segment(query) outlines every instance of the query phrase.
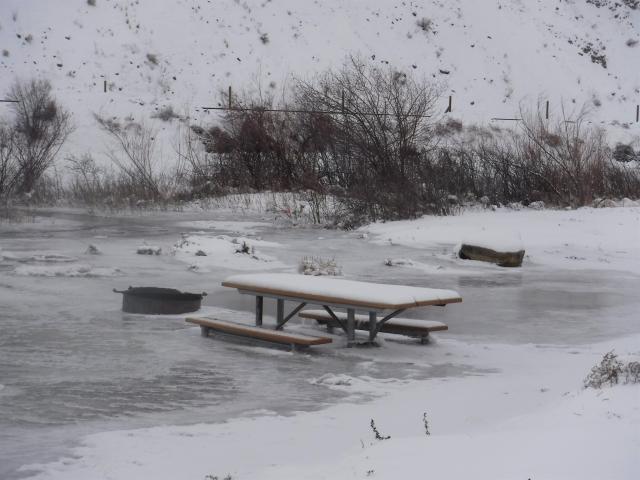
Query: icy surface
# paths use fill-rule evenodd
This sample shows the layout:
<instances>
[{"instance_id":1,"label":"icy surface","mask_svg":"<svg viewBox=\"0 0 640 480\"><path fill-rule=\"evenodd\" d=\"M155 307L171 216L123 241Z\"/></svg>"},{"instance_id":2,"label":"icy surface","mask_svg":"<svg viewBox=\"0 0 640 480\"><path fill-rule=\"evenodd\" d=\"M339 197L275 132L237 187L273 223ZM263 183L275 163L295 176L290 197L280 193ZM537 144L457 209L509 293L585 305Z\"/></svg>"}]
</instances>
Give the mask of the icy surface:
<instances>
[{"instance_id":1,"label":"icy surface","mask_svg":"<svg viewBox=\"0 0 640 480\"><path fill-rule=\"evenodd\" d=\"M392 472L424 474L425 450L434 476L457 478L451 468L463 455L480 478L487 478L497 451L507 476L529 478L635 478L638 422L637 389L630 385L599 391L581 391L583 377L612 348L620 355L637 354L640 342L637 207L559 212L498 212L373 225L364 233L255 226L269 221L260 215L247 216L257 251L274 259L275 271L295 271L300 257L315 255L337 259L348 279L420 287L437 286L459 292L465 302L443 308L410 309L403 317L443 321L450 331L434 334L430 345L382 334L380 349L345 349L346 337L338 331L332 344L305 354L200 336L199 329L185 324L184 316L166 317L123 314L114 287L159 286L209 294L200 313L251 322L254 299L219 285L224 278L246 271L240 260L216 266L205 272L192 271L179 255L141 256L134 251L144 240L168 252L183 236L203 235L201 223L191 229L183 222L211 220L212 212L98 218L77 212L40 212L29 224L0 224L0 385L0 479L13 479L35 473L22 465L40 464L41 479L134 478L204 478L207 474L237 478L334 478L376 470L376 478L392 478ZM520 230L530 257L519 271L461 261L451 254L462 230L504 222ZM120 277L21 276L15 271L24 266L65 267L77 264L120 270ZM325 333L311 321L292 319L290 329ZM376 445L369 426L371 418L391 441ZM266 323L274 324L274 302L266 301ZM386 258L408 259L412 265L384 266ZM422 415L426 410L433 435L424 437ZM220 221L242 221L236 214L216 217ZM230 232L214 229L203 236L213 238ZM101 255L84 254L90 244L100 249Z\"/></svg>"}]
</instances>

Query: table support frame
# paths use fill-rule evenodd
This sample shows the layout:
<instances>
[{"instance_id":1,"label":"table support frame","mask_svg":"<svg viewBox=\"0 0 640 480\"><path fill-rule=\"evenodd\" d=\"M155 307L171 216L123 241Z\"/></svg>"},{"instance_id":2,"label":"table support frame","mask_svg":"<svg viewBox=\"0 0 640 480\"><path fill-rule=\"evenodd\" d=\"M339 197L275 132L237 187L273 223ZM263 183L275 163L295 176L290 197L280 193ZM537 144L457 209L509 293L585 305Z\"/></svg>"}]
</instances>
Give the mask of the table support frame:
<instances>
[{"instance_id":1,"label":"table support frame","mask_svg":"<svg viewBox=\"0 0 640 480\"><path fill-rule=\"evenodd\" d=\"M282 330L285 324L307 305L309 302L300 302L290 313L285 316L285 300L297 302L300 300L289 297L283 297L271 295L265 295L245 290L240 290L240 293L250 294L255 295L255 322L256 326L263 326L264 300L265 296L276 300L276 317L277 323L276 330ZM355 306L343 305L330 305L322 304L323 308L342 329L347 334L347 346L351 347L356 344L355 337L355 316L356 310L363 310L361 307L355 308ZM394 311L377 321L378 315L382 310L376 310L364 309L369 314L369 336L368 343L373 344L377 335L381 330L384 324L391 319L407 310L403 308ZM346 324L339 319L331 308L345 308L347 312L347 320Z\"/></svg>"}]
</instances>

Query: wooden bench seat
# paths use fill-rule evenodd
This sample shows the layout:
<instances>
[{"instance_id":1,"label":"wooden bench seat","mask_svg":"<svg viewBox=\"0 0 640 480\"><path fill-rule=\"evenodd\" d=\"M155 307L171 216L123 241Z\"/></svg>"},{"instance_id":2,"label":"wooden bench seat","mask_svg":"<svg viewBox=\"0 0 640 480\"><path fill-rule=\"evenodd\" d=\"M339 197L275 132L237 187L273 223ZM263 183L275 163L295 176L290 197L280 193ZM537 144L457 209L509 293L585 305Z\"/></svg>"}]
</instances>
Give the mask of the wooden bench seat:
<instances>
[{"instance_id":1,"label":"wooden bench seat","mask_svg":"<svg viewBox=\"0 0 640 480\"><path fill-rule=\"evenodd\" d=\"M210 331L215 331L231 335L257 339L269 342L288 345L299 348L331 343L333 339L326 337L319 337L295 333L281 331L241 324L217 319L189 317L186 322L199 325L203 336L208 336Z\"/></svg>"},{"instance_id":2,"label":"wooden bench seat","mask_svg":"<svg viewBox=\"0 0 640 480\"><path fill-rule=\"evenodd\" d=\"M380 331L383 332L407 336L421 339L423 344L428 338L430 332L440 331L444 331L448 330L448 326L441 322L435 321L401 318L393 318L384 323ZM329 313L323 310L306 310L299 313L299 317L314 320L323 325L326 325L330 331L340 325L330 315ZM357 314L355 317L355 329L369 331L369 319L367 315L361 315ZM345 324L347 320L347 313L335 312L338 319Z\"/></svg>"}]
</instances>

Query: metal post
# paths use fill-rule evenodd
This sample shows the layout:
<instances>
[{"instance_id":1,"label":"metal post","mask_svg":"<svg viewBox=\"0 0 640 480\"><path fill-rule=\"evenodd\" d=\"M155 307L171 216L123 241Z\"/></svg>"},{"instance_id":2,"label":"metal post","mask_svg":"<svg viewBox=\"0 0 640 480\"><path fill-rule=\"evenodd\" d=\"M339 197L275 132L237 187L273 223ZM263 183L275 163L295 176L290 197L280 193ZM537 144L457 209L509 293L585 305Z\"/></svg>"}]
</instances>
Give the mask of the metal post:
<instances>
[{"instance_id":1,"label":"metal post","mask_svg":"<svg viewBox=\"0 0 640 480\"><path fill-rule=\"evenodd\" d=\"M228 107L230 111L232 108L232 88L233 87L229 86L228 91Z\"/></svg>"},{"instance_id":2,"label":"metal post","mask_svg":"<svg viewBox=\"0 0 640 480\"><path fill-rule=\"evenodd\" d=\"M376 336L377 332L377 315L375 311L371 311L370 313L369 311L369 342L373 342Z\"/></svg>"},{"instance_id":3,"label":"metal post","mask_svg":"<svg viewBox=\"0 0 640 480\"><path fill-rule=\"evenodd\" d=\"M256 301L255 322L256 326L262 326L263 322L263 297L261 296L256 296Z\"/></svg>"},{"instance_id":4,"label":"metal post","mask_svg":"<svg viewBox=\"0 0 640 480\"><path fill-rule=\"evenodd\" d=\"M636 108L636 121L637 123L640 122L640 105L637 105Z\"/></svg>"},{"instance_id":5,"label":"metal post","mask_svg":"<svg viewBox=\"0 0 640 480\"><path fill-rule=\"evenodd\" d=\"M350 308L351 309L347 309L347 346L350 347L355 343L355 310Z\"/></svg>"},{"instance_id":6,"label":"metal post","mask_svg":"<svg viewBox=\"0 0 640 480\"><path fill-rule=\"evenodd\" d=\"M451 113L452 111L452 97L450 94L449 99L449 101L447 109L446 108L445 113Z\"/></svg>"},{"instance_id":7,"label":"metal post","mask_svg":"<svg viewBox=\"0 0 640 480\"><path fill-rule=\"evenodd\" d=\"M284 323L284 300L282 299L277 299L277 327L279 330L280 326Z\"/></svg>"},{"instance_id":8,"label":"metal post","mask_svg":"<svg viewBox=\"0 0 640 480\"><path fill-rule=\"evenodd\" d=\"M105 79L103 83L103 88L105 94L107 91L107 82Z\"/></svg>"}]
</instances>

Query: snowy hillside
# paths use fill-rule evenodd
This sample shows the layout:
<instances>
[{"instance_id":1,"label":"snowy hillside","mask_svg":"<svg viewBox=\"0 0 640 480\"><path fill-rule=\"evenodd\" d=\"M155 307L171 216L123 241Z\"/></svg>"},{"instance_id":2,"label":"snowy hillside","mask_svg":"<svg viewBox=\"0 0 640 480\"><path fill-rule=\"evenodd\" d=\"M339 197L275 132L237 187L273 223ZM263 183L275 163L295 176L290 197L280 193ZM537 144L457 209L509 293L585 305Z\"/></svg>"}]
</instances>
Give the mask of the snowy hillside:
<instances>
[{"instance_id":1,"label":"snowy hillside","mask_svg":"<svg viewBox=\"0 0 640 480\"><path fill-rule=\"evenodd\" d=\"M635 123L636 105L640 103L640 8L607 0L458 0L417 2L397 0L304 1L294 0L98 0L1 0L0 5L0 95L5 95L13 79L40 76L51 79L58 97L72 111L78 129L71 142L76 149L90 148L97 129L91 112L149 120L158 109L171 104L175 111L198 120L216 117L198 108L219 102L219 92L231 85L237 91L258 86L280 94L291 76L307 76L330 65L337 65L352 52L435 80L444 86L444 96L453 95L453 115L466 123L489 122L492 117L514 117L521 102L532 106L539 98L551 101L552 114L559 115L561 100L572 110L587 102L593 109L593 121L609 126L616 137L638 135L640 124ZM173 132L173 125L157 121L158 127ZM102 91L106 79L108 92Z\"/></svg>"}]
</instances>

